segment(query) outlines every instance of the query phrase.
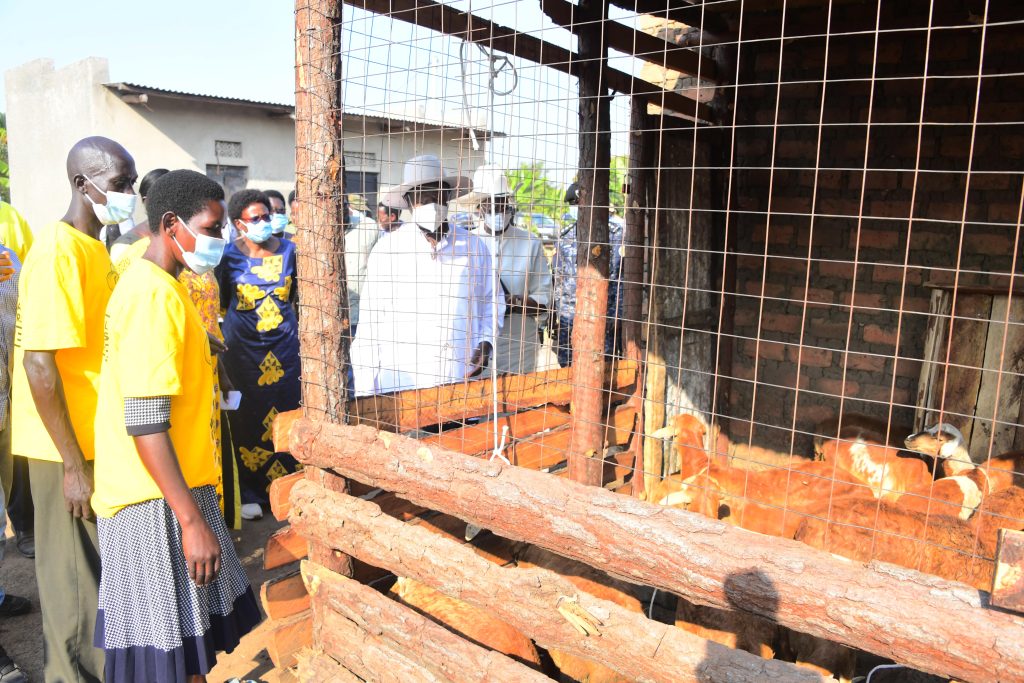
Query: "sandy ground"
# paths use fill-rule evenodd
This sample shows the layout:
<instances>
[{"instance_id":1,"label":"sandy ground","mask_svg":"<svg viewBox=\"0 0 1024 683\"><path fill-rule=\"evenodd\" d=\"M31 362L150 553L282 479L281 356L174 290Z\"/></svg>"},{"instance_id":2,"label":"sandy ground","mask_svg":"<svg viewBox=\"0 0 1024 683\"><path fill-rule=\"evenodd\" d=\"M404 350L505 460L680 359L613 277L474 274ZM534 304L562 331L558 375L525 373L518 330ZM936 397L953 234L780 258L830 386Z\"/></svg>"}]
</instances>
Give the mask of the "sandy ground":
<instances>
[{"instance_id":1,"label":"sandy ground","mask_svg":"<svg viewBox=\"0 0 1024 683\"><path fill-rule=\"evenodd\" d=\"M31 599L35 609L28 615L0 620L0 642L34 683L43 683L43 653L41 622L33 561L23 557L17 552L12 539L8 542L6 553L0 571L0 581L8 592ZM210 683L219 683L237 677L243 680L250 679L267 683L287 683L293 680L290 673L274 670L263 644L269 625L265 622L246 637L232 654L221 656L217 666L209 676ZM267 572L263 571L263 547L268 536L282 525L269 515L256 522L245 522L242 531L231 532L236 548L256 593L266 578L288 572L290 567Z\"/></svg>"}]
</instances>

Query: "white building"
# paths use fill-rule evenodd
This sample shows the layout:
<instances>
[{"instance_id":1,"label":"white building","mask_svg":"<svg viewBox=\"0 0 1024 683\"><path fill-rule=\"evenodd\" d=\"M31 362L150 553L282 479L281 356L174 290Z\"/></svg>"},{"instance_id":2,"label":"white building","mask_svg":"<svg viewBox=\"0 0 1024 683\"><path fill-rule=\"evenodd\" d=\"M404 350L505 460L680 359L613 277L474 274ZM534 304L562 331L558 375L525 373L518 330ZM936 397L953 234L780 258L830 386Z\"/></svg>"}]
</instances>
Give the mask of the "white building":
<instances>
[{"instance_id":1,"label":"white building","mask_svg":"<svg viewBox=\"0 0 1024 683\"><path fill-rule=\"evenodd\" d=\"M49 58L30 62L6 72L7 121L12 202L33 226L59 219L66 210L68 199L65 159L70 147L83 136L102 135L118 141L134 156L140 177L153 168L193 168L220 181L228 194L243 188L276 189L286 195L294 188L295 142L294 106L172 91L142 85L110 82L107 59L89 58L58 69ZM400 183L403 160L418 154L430 153L440 156L447 168L469 175L484 159L484 148L474 152L466 127L427 121L345 113L342 132L345 155L345 191L366 193L368 203L375 204L378 187ZM481 143L488 137L483 131L475 131Z\"/></svg>"}]
</instances>

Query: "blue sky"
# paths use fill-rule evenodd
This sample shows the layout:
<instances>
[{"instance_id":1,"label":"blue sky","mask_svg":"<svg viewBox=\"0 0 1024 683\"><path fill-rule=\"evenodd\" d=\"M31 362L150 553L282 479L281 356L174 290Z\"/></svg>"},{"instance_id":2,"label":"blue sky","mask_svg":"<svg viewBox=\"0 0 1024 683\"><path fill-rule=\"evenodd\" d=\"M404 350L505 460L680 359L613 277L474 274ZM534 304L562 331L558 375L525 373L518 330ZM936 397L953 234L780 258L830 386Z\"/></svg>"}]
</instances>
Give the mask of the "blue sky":
<instances>
[{"instance_id":1,"label":"blue sky","mask_svg":"<svg viewBox=\"0 0 1024 683\"><path fill-rule=\"evenodd\" d=\"M112 80L183 91L286 103L294 103L293 1L287 0L177 0L170 2L117 3L101 0L85 3L45 3L26 0L0 0L0 17L4 46L0 53L0 72L36 58L52 58L58 68L89 56L107 57ZM568 182L576 169L576 83L568 76L512 58L519 71L519 84L513 95L496 97L491 115L480 53L473 51L465 85L460 75L459 40L346 6L344 39L346 108L401 115L419 106L429 114L455 120L465 115L464 102L468 100L474 121L491 120L495 129L512 134L491 149L492 161L509 166L526 161L541 160L561 182ZM572 35L547 21L535 0L473 0L476 14L572 49ZM629 115L625 98L617 98L613 111L613 128L623 128ZM613 138L613 153L625 153L625 131ZM463 11L469 7L469 0L444 0ZM626 71L635 70L620 60L615 66ZM6 107L0 92L0 112Z\"/></svg>"}]
</instances>

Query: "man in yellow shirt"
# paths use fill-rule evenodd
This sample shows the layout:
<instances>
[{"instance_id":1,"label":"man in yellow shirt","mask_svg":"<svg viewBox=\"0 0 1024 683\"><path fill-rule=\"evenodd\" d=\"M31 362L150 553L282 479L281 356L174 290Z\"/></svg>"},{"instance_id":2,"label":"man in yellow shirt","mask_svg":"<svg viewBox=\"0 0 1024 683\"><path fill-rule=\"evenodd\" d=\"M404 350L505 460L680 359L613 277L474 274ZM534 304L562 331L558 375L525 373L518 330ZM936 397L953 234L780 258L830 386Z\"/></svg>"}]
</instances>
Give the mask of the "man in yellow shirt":
<instances>
[{"instance_id":1,"label":"man in yellow shirt","mask_svg":"<svg viewBox=\"0 0 1024 683\"><path fill-rule=\"evenodd\" d=\"M126 219L134 211L136 172L134 160L122 146L108 138L90 137L75 143L67 158L67 172L72 196L65 216L58 222L40 229L23 268L15 338L12 451L29 458L31 487L35 508L35 527L42 532L36 540L36 571L42 614L45 655L44 676L47 681L100 681L103 677L103 652L93 646L100 566L96 527L89 501L93 491L94 425L103 342L104 311L116 281L105 247L97 238L100 228Z\"/></svg>"}]
</instances>

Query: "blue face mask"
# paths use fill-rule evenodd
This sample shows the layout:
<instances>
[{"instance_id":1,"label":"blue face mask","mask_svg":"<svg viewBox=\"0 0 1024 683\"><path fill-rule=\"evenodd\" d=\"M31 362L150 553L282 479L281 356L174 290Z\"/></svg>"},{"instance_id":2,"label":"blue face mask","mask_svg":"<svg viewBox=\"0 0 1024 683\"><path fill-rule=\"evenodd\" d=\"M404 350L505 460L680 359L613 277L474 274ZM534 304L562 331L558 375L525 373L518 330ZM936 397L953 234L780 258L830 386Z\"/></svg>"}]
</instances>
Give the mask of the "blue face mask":
<instances>
[{"instance_id":1,"label":"blue face mask","mask_svg":"<svg viewBox=\"0 0 1024 683\"><path fill-rule=\"evenodd\" d=\"M269 221L254 223L243 222L247 229L245 234L253 243L262 243L268 240L273 235L273 223Z\"/></svg>"},{"instance_id":2,"label":"blue face mask","mask_svg":"<svg viewBox=\"0 0 1024 683\"><path fill-rule=\"evenodd\" d=\"M273 214L271 218L272 231L274 235L280 235L284 233L288 222L287 214Z\"/></svg>"},{"instance_id":3,"label":"blue face mask","mask_svg":"<svg viewBox=\"0 0 1024 683\"><path fill-rule=\"evenodd\" d=\"M226 244L226 240L197 234L192 230L184 220L176 216L177 220L195 237L194 251L185 251L175 237L172 238L181 251L183 258L187 267L198 275L202 275L213 270L220 263Z\"/></svg>"},{"instance_id":4,"label":"blue face mask","mask_svg":"<svg viewBox=\"0 0 1024 683\"><path fill-rule=\"evenodd\" d=\"M132 217L136 206L137 195L103 190L96 185L88 176L84 176L92 186L106 197L106 204L98 204L86 194L86 198L92 204L94 212L102 225L111 225L120 223Z\"/></svg>"}]
</instances>

